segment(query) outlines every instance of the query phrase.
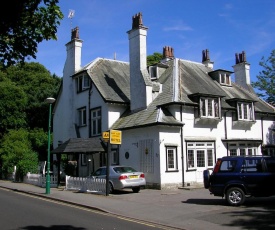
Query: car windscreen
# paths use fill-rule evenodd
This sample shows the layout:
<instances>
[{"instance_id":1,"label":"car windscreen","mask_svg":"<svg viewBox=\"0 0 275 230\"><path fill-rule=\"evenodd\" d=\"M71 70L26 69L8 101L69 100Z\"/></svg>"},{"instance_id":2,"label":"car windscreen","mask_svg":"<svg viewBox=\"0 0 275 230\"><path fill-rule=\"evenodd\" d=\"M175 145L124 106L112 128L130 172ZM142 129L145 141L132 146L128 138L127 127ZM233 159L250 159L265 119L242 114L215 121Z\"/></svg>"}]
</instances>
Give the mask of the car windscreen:
<instances>
[{"instance_id":1,"label":"car windscreen","mask_svg":"<svg viewBox=\"0 0 275 230\"><path fill-rule=\"evenodd\" d=\"M124 166L122 167L114 167L113 170L117 173L127 173L138 172L136 170L131 167Z\"/></svg>"}]
</instances>

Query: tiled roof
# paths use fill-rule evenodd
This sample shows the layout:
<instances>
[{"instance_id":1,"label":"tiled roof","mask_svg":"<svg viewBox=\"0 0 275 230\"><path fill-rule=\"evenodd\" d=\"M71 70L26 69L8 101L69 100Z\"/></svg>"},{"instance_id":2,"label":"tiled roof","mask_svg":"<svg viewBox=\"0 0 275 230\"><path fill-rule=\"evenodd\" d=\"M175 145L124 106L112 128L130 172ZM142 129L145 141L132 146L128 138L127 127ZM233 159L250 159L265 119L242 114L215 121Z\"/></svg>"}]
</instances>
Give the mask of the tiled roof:
<instances>
[{"instance_id":1,"label":"tiled roof","mask_svg":"<svg viewBox=\"0 0 275 230\"><path fill-rule=\"evenodd\" d=\"M162 84L162 91L146 109L131 112L129 108L114 124L112 129L125 129L133 127L139 127L159 124L168 125L182 126L183 124L175 119L165 108L165 105L176 103L194 105L199 105L196 101L192 100L191 96L196 94L214 96L222 97L222 109L236 109L228 103L228 99L246 100L255 102L255 108L256 112L275 114L274 108L262 100L258 98L256 94L241 87L233 82L231 86L225 86L221 85L207 74L214 71L203 64L180 59L174 59L165 63L168 67L158 79L157 82ZM89 74L96 87L106 102L130 104L130 78L129 63L105 59L98 59L86 66ZM159 89L158 84L153 83L153 89Z\"/></svg>"},{"instance_id":2,"label":"tiled roof","mask_svg":"<svg viewBox=\"0 0 275 230\"><path fill-rule=\"evenodd\" d=\"M103 59L97 59L97 61L91 65L88 69L88 73L90 76L94 84L102 96L104 100L108 102L119 103L129 103L130 99L130 81L129 64L125 62L120 62L115 60Z\"/></svg>"},{"instance_id":3,"label":"tiled roof","mask_svg":"<svg viewBox=\"0 0 275 230\"><path fill-rule=\"evenodd\" d=\"M102 146L98 137L94 138L71 138L59 146L55 149L50 152L54 154L61 153L59 154L66 153L93 153L104 152L104 150Z\"/></svg>"}]
</instances>

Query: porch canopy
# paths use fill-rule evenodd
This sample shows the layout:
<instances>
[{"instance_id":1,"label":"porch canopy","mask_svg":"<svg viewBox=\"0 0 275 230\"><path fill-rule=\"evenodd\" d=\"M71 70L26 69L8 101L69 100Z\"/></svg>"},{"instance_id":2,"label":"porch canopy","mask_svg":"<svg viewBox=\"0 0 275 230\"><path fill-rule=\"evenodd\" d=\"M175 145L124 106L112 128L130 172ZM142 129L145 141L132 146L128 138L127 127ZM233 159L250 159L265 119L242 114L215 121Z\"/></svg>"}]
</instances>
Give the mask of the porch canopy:
<instances>
[{"instance_id":1,"label":"porch canopy","mask_svg":"<svg viewBox=\"0 0 275 230\"><path fill-rule=\"evenodd\" d=\"M105 152L104 147L103 149L102 143L99 137L94 137L96 138L71 138L50 152L57 155L58 167L58 171L60 171L60 167L61 155L64 154L74 154L78 156L81 154L93 154L98 153ZM58 186L60 183L60 174L58 174Z\"/></svg>"},{"instance_id":2,"label":"porch canopy","mask_svg":"<svg viewBox=\"0 0 275 230\"><path fill-rule=\"evenodd\" d=\"M101 140L98 137L94 138L71 138L50 152L53 154L80 153L78 154L90 153L94 153L105 152L105 151L101 143Z\"/></svg>"}]
</instances>

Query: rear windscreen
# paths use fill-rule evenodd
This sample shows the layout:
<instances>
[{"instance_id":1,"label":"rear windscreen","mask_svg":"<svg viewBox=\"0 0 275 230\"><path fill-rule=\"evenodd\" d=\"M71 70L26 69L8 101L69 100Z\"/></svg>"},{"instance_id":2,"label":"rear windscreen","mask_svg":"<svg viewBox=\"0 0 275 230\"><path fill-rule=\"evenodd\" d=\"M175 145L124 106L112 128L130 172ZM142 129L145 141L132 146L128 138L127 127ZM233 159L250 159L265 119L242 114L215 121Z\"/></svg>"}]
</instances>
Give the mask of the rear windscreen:
<instances>
[{"instance_id":1,"label":"rear windscreen","mask_svg":"<svg viewBox=\"0 0 275 230\"><path fill-rule=\"evenodd\" d=\"M125 173L138 172L136 170L131 167L114 167L113 170L117 173Z\"/></svg>"}]
</instances>

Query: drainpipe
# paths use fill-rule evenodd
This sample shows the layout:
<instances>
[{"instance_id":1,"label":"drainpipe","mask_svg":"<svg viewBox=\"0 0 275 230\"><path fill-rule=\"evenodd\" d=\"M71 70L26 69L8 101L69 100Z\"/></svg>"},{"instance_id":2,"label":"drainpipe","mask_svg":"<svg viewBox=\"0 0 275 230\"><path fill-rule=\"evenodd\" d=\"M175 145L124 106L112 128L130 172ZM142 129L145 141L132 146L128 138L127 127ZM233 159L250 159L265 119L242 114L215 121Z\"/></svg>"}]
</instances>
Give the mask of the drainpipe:
<instances>
[{"instance_id":1,"label":"drainpipe","mask_svg":"<svg viewBox=\"0 0 275 230\"><path fill-rule=\"evenodd\" d=\"M224 112L224 122L225 136L226 141L227 139L227 124L226 115L228 111L228 110ZM227 155L228 157L228 150L229 146L228 142L226 142Z\"/></svg>"},{"instance_id":2,"label":"drainpipe","mask_svg":"<svg viewBox=\"0 0 275 230\"><path fill-rule=\"evenodd\" d=\"M91 137L91 116L90 112L91 106L91 102L92 86L92 82L91 82L89 90L88 99L88 127L89 125L88 130L88 137Z\"/></svg>"},{"instance_id":3,"label":"drainpipe","mask_svg":"<svg viewBox=\"0 0 275 230\"><path fill-rule=\"evenodd\" d=\"M180 133L181 141L181 152L182 168L182 187L184 187L184 167L185 169L184 165L184 161L183 148L183 125L181 128L181 135ZM180 111L180 119L182 123L182 106L181 104Z\"/></svg>"},{"instance_id":4,"label":"drainpipe","mask_svg":"<svg viewBox=\"0 0 275 230\"><path fill-rule=\"evenodd\" d=\"M263 116L261 116L261 124L262 134L262 138L261 149L262 155L263 153L263 149L264 135L264 130L263 126L264 126Z\"/></svg>"}]
</instances>

